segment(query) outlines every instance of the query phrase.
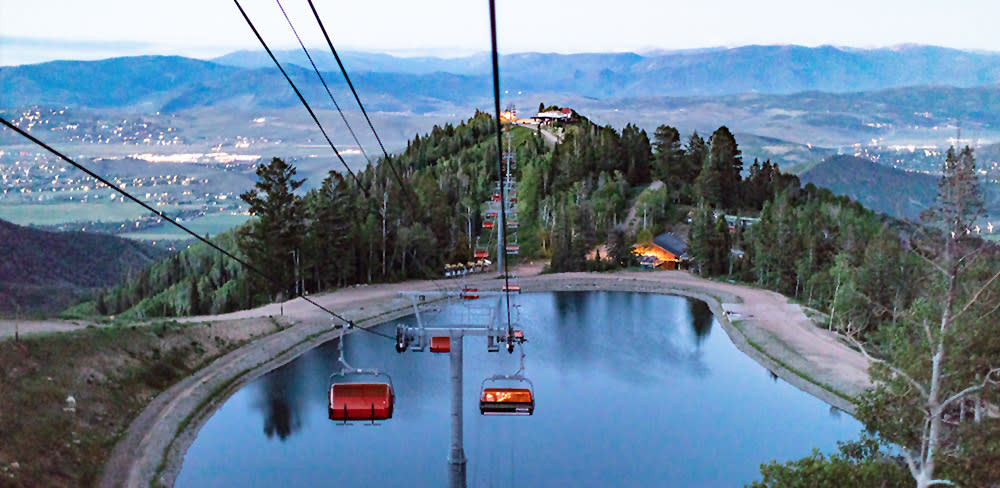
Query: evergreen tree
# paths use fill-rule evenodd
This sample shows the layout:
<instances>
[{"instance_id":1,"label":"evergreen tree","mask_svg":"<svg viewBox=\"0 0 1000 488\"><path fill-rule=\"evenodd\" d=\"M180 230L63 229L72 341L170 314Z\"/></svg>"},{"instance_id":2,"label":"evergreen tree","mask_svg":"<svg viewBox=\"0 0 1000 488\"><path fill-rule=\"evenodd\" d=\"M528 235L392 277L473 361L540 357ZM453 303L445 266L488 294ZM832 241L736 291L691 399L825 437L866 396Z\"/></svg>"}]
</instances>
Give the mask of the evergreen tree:
<instances>
[{"instance_id":1,"label":"evergreen tree","mask_svg":"<svg viewBox=\"0 0 1000 488\"><path fill-rule=\"evenodd\" d=\"M678 187L680 188L679 201L683 203L695 203L697 199L695 188L695 181L701 172L708 155L708 146L695 130L688 139L684 152L682 169L679 173L680 177Z\"/></svg>"},{"instance_id":2,"label":"evergreen tree","mask_svg":"<svg viewBox=\"0 0 1000 488\"><path fill-rule=\"evenodd\" d=\"M190 279L188 299L188 315L199 315L204 313L201 303L201 296L198 287L198 281L197 277L193 277Z\"/></svg>"},{"instance_id":3,"label":"evergreen tree","mask_svg":"<svg viewBox=\"0 0 1000 488\"><path fill-rule=\"evenodd\" d=\"M356 255L351 251L357 242L357 229L355 223L358 209L352 200L352 190L343 176L335 172L330 172L320 188L307 194L304 202L305 212L310 222L303 244L303 254L306 262L301 266L304 274L311 277L317 291L332 285L342 286L351 281L355 274L356 266Z\"/></svg>"},{"instance_id":4,"label":"evergreen tree","mask_svg":"<svg viewBox=\"0 0 1000 488\"><path fill-rule=\"evenodd\" d=\"M695 181L696 195L700 205L707 206L711 208L723 208L724 202L723 175L717 166L713 165L711 159L705 159L701 172Z\"/></svg>"},{"instance_id":5,"label":"evergreen tree","mask_svg":"<svg viewBox=\"0 0 1000 488\"><path fill-rule=\"evenodd\" d=\"M681 146L680 135L676 128L662 124L655 130L653 143L654 155L654 176L665 183L672 193L677 194L684 183L685 174L684 167L684 152Z\"/></svg>"},{"instance_id":6,"label":"evergreen tree","mask_svg":"<svg viewBox=\"0 0 1000 488\"><path fill-rule=\"evenodd\" d=\"M258 218L245 228L240 243L241 249L257 268L269 274L275 281L256 279L255 289L266 291L270 296L281 292L290 297L293 293L295 272L292 252L300 249L304 226L301 198L294 193L306 180L295 180L296 169L279 158L273 158L269 164L257 166L258 180L255 185L255 189L241 194L241 198L248 204L250 213Z\"/></svg>"},{"instance_id":7,"label":"evergreen tree","mask_svg":"<svg viewBox=\"0 0 1000 488\"><path fill-rule=\"evenodd\" d=\"M721 192L721 208L728 210L735 210L742 206L741 183L742 161L738 147L734 137L727 127L723 126L714 132L710 139L710 150L708 167L715 173L719 174L719 184Z\"/></svg>"},{"instance_id":8,"label":"evergreen tree","mask_svg":"<svg viewBox=\"0 0 1000 488\"><path fill-rule=\"evenodd\" d=\"M651 149L649 140L645 131L640 129L634 125L629 124L622 130L621 143L627 168L625 173L629 184L633 186L647 184L650 180L650 169Z\"/></svg>"},{"instance_id":9,"label":"evergreen tree","mask_svg":"<svg viewBox=\"0 0 1000 488\"><path fill-rule=\"evenodd\" d=\"M695 211L689 231L688 240L688 250L693 260L695 267L699 274L704 275L712 274L714 256L713 243L713 237L715 225L713 212L711 208L706 205L700 205Z\"/></svg>"},{"instance_id":10,"label":"evergreen tree","mask_svg":"<svg viewBox=\"0 0 1000 488\"><path fill-rule=\"evenodd\" d=\"M622 228L614 228L609 234L607 245L608 253L608 257L615 266L622 268L637 266L638 262L629 245L628 245L626 233Z\"/></svg>"}]
</instances>

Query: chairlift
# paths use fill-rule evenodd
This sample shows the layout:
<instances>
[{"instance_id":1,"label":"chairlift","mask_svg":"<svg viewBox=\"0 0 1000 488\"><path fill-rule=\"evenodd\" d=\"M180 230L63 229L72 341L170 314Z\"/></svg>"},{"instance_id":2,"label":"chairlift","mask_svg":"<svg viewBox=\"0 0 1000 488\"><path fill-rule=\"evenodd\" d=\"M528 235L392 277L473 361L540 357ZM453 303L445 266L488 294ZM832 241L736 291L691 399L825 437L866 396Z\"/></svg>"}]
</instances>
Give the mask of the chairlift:
<instances>
[{"instance_id":1,"label":"chairlift","mask_svg":"<svg viewBox=\"0 0 1000 488\"><path fill-rule=\"evenodd\" d=\"M482 226L485 229L493 229L495 224L494 225L494 221L490 220L487 220L483 221Z\"/></svg>"},{"instance_id":2,"label":"chairlift","mask_svg":"<svg viewBox=\"0 0 1000 488\"><path fill-rule=\"evenodd\" d=\"M476 248L474 252L474 257L477 259L486 258L488 257L488 253L487 249L483 248Z\"/></svg>"},{"instance_id":3,"label":"chairlift","mask_svg":"<svg viewBox=\"0 0 1000 488\"><path fill-rule=\"evenodd\" d=\"M343 335L340 339L340 354L339 361L342 366L341 370L331 375L329 380L328 415L330 420L339 421L345 424L350 421L370 421L374 426L376 421L390 419L393 413L395 397L391 377L387 374L376 369L356 369L347 364L343 355Z\"/></svg>"},{"instance_id":4,"label":"chairlift","mask_svg":"<svg viewBox=\"0 0 1000 488\"><path fill-rule=\"evenodd\" d=\"M496 211L490 211L485 215L490 218L495 218L498 216L498 212Z\"/></svg>"},{"instance_id":5,"label":"chairlift","mask_svg":"<svg viewBox=\"0 0 1000 488\"><path fill-rule=\"evenodd\" d=\"M533 383L523 375L525 354L521 346L520 367L517 372L511 375L495 375L483 380L481 385L480 408L481 414L485 416L528 416L533 415L535 403ZM514 337L508 337L508 350L511 350L515 337L520 337L520 343L525 342L522 330L514 330Z\"/></svg>"},{"instance_id":6,"label":"chairlift","mask_svg":"<svg viewBox=\"0 0 1000 488\"><path fill-rule=\"evenodd\" d=\"M518 228L518 222L515 220L508 220L507 223L507 227L510 228L514 229Z\"/></svg>"},{"instance_id":7,"label":"chairlift","mask_svg":"<svg viewBox=\"0 0 1000 488\"><path fill-rule=\"evenodd\" d=\"M518 255L519 253L519 245L516 244L506 245L506 254L511 255Z\"/></svg>"},{"instance_id":8,"label":"chairlift","mask_svg":"<svg viewBox=\"0 0 1000 488\"><path fill-rule=\"evenodd\" d=\"M500 192L494 192L492 198L492 200L497 202L501 201L501 197Z\"/></svg>"},{"instance_id":9,"label":"chairlift","mask_svg":"<svg viewBox=\"0 0 1000 488\"><path fill-rule=\"evenodd\" d=\"M482 415L491 416L529 416L533 414L535 403L532 382L519 373L514 375L497 375L484 379L481 386L480 409Z\"/></svg>"}]
</instances>

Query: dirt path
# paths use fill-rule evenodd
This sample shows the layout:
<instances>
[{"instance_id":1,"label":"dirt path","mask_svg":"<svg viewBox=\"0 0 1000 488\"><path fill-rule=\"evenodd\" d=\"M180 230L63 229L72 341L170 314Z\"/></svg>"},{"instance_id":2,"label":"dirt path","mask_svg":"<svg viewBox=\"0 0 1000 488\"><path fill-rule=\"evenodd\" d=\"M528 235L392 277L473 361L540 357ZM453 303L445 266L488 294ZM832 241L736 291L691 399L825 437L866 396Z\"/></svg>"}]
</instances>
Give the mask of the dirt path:
<instances>
[{"instance_id":1,"label":"dirt path","mask_svg":"<svg viewBox=\"0 0 1000 488\"><path fill-rule=\"evenodd\" d=\"M545 128L541 128L540 131L547 146L549 147L553 147L558 143L562 142L562 138L551 131ZM517 125L534 130L539 130L539 124L530 123L524 122L526 123L518 123Z\"/></svg>"},{"instance_id":2,"label":"dirt path","mask_svg":"<svg viewBox=\"0 0 1000 488\"><path fill-rule=\"evenodd\" d=\"M629 233L634 234L641 228L637 214L638 214L638 198L629 211L624 221L626 228ZM648 190L654 191L663 187L664 183L659 180L655 180L649 185Z\"/></svg>"},{"instance_id":3,"label":"dirt path","mask_svg":"<svg viewBox=\"0 0 1000 488\"><path fill-rule=\"evenodd\" d=\"M71 331L85 328L89 326L93 326L97 327L103 325L94 322L79 320L62 320L58 319L38 320L24 320L4 319L0 321L0 339L12 338L16 336L26 336Z\"/></svg>"},{"instance_id":4,"label":"dirt path","mask_svg":"<svg viewBox=\"0 0 1000 488\"><path fill-rule=\"evenodd\" d=\"M616 290L681 295L706 301L737 347L792 384L844 410L853 411L847 397L859 393L868 386L867 360L825 331L814 326L799 307L778 294L752 288L704 280L682 272L625 272L612 274L576 273L537 275L538 265L517 270L524 292L587 290ZM241 319L285 313L282 321L290 324L289 328L255 341L223 357L162 393L140 414L116 446L103 474L101 486L148 486L151 482L171 486L183 461L184 453L206 420L234 392L257 377L288 362L313 347L338 336L341 332L332 329L329 317L300 299L280 305L274 304L254 310L212 317L195 317L187 320L238 323ZM366 327L410 314L409 302L395 295L402 290L434 290L459 287L462 282L457 280L427 281L357 287L310 297ZM503 283L491 274L475 276L464 281L485 290L499 290Z\"/></svg>"}]
</instances>

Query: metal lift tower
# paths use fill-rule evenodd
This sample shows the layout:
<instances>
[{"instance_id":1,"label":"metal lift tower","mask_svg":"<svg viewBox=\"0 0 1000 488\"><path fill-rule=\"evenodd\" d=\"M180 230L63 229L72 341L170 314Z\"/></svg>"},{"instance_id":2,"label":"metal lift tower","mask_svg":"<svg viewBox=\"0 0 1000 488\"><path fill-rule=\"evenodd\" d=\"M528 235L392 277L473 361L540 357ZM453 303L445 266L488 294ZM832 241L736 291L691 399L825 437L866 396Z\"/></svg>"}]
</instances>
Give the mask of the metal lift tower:
<instances>
[{"instance_id":1,"label":"metal lift tower","mask_svg":"<svg viewBox=\"0 0 1000 488\"><path fill-rule=\"evenodd\" d=\"M396 350L401 353L407 351L421 352L428 350L433 353L448 353L450 358L451 402L450 410L451 428L450 445L448 458L449 470L449 488L466 488L466 462L463 438L463 340L465 336L486 337L488 352L498 352L502 343L506 343L508 351L512 351L515 343L524 343L524 337L510 325L504 325L501 314L504 292L475 292L475 298L482 300L482 305L468 305L479 309L477 314L471 314L468 323L427 325L418 306L432 296L468 300L471 296L468 291L458 292L401 292L400 296L410 297L417 322L416 326L397 325L396 338Z\"/></svg>"}]
</instances>

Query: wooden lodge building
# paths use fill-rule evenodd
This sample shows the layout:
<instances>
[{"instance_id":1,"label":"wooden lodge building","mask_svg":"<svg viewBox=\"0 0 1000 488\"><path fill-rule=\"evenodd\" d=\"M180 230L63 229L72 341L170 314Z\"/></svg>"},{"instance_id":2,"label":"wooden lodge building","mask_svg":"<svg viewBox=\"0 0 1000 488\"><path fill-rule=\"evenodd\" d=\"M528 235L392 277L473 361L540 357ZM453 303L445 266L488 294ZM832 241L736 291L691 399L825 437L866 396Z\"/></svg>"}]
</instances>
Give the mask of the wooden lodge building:
<instances>
[{"instance_id":1,"label":"wooden lodge building","mask_svg":"<svg viewBox=\"0 0 1000 488\"><path fill-rule=\"evenodd\" d=\"M633 251L638 255L641 265L645 268L655 268L673 270L686 266L688 259L686 241L670 233L665 233L654 237L651 243L637 245Z\"/></svg>"}]
</instances>

